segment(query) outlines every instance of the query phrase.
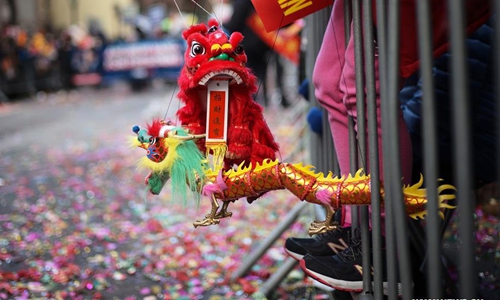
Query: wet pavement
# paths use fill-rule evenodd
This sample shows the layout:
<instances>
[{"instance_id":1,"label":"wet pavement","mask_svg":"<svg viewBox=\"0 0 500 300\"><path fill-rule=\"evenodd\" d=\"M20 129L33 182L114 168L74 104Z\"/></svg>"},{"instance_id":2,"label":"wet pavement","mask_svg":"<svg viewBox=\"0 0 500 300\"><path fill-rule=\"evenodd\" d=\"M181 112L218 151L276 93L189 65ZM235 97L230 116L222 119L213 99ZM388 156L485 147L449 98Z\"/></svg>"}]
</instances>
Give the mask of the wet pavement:
<instances>
[{"instance_id":1,"label":"wet pavement","mask_svg":"<svg viewBox=\"0 0 500 300\"><path fill-rule=\"evenodd\" d=\"M158 197L148 194L143 183L146 174L136 169L136 161L144 154L141 149L130 148L128 142L133 125L144 125L154 117L170 117L173 121L179 104L174 98L174 88L161 84L147 90L133 93L125 86L118 85L107 89L81 89L77 91L38 95L35 99L20 100L0 106L0 299L265 299L258 291L260 286L285 261L284 240L289 236L303 236L313 217L312 209L299 218L256 264L246 276L232 283L230 276L298 201L286 191L271 192L251 205L241 200L229 206L234 215L217 226L193 228L192 221L203 217L209 210L209 202L204 200L198 208L194 203L178 204L171 200L168 185ZM299 134L304 128L304 104L284 111L277 107L266 109L266 114L280 114L281 118L269 118L269 124L281 146L281 159L303 161L307 153ZM295 268L284 281L270 299L329 299L329 294L315 288L302 272Z\"/></svg>"}]
</instances>

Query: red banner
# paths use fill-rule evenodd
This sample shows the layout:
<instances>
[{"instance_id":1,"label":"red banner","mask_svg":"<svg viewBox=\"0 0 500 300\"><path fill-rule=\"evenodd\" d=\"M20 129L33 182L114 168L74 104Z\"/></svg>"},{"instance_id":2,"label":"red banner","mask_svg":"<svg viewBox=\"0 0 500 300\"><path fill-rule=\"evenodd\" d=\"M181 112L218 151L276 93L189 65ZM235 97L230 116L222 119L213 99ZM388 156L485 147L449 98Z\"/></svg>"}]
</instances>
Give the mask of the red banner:
<instances>
[{"instance_id":1,"label":"red banner","mask_svg":"<svg viewBox=\"0 0 500 300\"><path fill-rule=\"evenodd\" d=\"M256 10L263 22L265 29L269 32L276 30L295 21L315 12L328 6L333 4L334 0L251 0Z\"/></svg>"},{"instance_id":2,"label":"red banner","mask_svg":"<svg viewBox=\"0 0 500 300\"><path fill-rule=\"evenodd\" d=\"M280 30L269 32L265 29L262 21L258 14L255 13L248 17L246 22L255 34L259 36L261 40L265 42L271 49L296 64L299 64L300 50L300 34L299 34L303 27L302 20L298 20L289 26Z\"/></svg>"},{"instance_id":3,"label":"red banner","mask_svg":"<svg viewBox=\"0 0 500 300\"><path fill-rule=\"evenodd\" d=\"M207 124L207 133L206 142L225 142L227 138L228 110L228 80L212 80L207 84L208 91Z\"/></svg>"}]
</instances>

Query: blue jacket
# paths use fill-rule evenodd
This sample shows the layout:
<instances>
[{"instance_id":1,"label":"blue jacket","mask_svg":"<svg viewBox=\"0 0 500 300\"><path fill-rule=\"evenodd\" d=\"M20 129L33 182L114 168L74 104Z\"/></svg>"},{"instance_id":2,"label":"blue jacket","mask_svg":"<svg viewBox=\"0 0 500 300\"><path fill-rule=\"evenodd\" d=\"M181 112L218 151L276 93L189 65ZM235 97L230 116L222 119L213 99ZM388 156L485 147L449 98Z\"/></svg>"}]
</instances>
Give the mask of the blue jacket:
<instances>
[{"instance_id":1,"label":"blue jacket","mask_svg":"<svg viewBox=\"0 0 500 300\"><path fill-rule=\"evenodd\" d=\"M492 49L493 35L493 26L491 19L466 40L468 72L468 80L470 96L470 107L472 143L474 177L476 186L494 181L496 177L497 155L496 151L497 141L495 133L496 124L495 117L496 108L495 104L493 82L493 53ZM435 90L436 109L438 128L440 175L447 180L453 180L453 132L452 105L450 79L450 51L435 60L433 71ZM416 172L422 172L421 99L422 101L421 82L418 73L407 79L405 87L400 91L401 106L403 114L412 138Z\"/></svg>"}]
</instances>

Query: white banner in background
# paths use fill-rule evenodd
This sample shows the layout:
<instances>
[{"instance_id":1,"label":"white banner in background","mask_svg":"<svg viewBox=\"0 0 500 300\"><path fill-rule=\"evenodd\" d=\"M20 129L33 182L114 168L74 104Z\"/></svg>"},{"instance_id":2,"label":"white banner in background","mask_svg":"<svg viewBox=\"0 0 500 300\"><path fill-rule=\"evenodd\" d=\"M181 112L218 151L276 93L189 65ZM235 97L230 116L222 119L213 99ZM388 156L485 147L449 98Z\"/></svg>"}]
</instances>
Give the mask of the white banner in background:
<instances>
[{"instance_id":1,"label":"white banner in background","mask_svg":"<svg viewBox=\"0 0 500 300\"><path fill-rule=\"evenodd\" d=\"M139 68L160 68L181 67L183 64L183 48L181 43L173 42L168 42L156 41L154 42L142 42L127 44L112 45L107 47L104 52L104 59L103 63L105 71L118 71L129 70Z\"/></svg>"}]
</instances>

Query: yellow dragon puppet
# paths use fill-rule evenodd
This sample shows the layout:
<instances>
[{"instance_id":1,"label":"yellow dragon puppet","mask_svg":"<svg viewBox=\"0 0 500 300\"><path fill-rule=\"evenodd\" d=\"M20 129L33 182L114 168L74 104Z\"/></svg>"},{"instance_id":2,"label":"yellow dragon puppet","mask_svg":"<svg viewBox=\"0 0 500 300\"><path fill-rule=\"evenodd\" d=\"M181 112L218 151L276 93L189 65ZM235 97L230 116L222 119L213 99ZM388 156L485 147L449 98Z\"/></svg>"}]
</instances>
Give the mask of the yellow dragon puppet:
<instances>
[{"instance_id":1,"label":"yellow dragon puppet","mask_svg":"<svg viewBox=\"0 0 500 300\"><path fill-rule=\"evenodd\" d=\"M210 213L202 220L195 221L194 226L206 226L219 223L220 219L233 215L227 210L230 203L246 197L251 202L267 192L284 188L301 200L324 206L327 213L325 220L312 222L309 231L311 235L335 229L337 224L333 221L334 212L342 205L369 205L371 201L371 191L370 176L362 170L346 177L335 177L331 174L315 173L313 166L280 162L275 155L278 147L263 117L262 108L251 97L256 90L254 77L249 69L245 67L246 57L241 43L244 37L238 32L228 36L219 28L216 21L210 20L208 25L202 24L194 25L184 32L183 36L187 43L184 67L179 77L179 97L185 105L177 113L181 126L161 120L154 120L144 129L134 125L133 130L136 134L135 145L147 150L147 155L141 159L141 165L151 170L145 181L152 194L159 194L167 180L171 180L175 196L186 200L186 191L191 191L199 201L202 196L210 198L212 205ZM426 193L422 178L417 184L403 187L406 212L411 218L423 218L426 213ZM210 101L218 98L208 96L211 82L226 83L223 96L227 96L228 100L219 111ZM454 199L455 195L444 191L454 191L454 187L444 183L438 188L440 209L453 208L447 201ZM210 137L212 128L225 132L222 139L212 139L219 142L215 148ZM215 126L214 115L224 120L225 127ZM213 160L212 165L207 158L211 156L219 156L220 162ZM383 198L383 186L379 192ZM226 112L225 116L217 113Z\"/></svg>"}]
</instances>

